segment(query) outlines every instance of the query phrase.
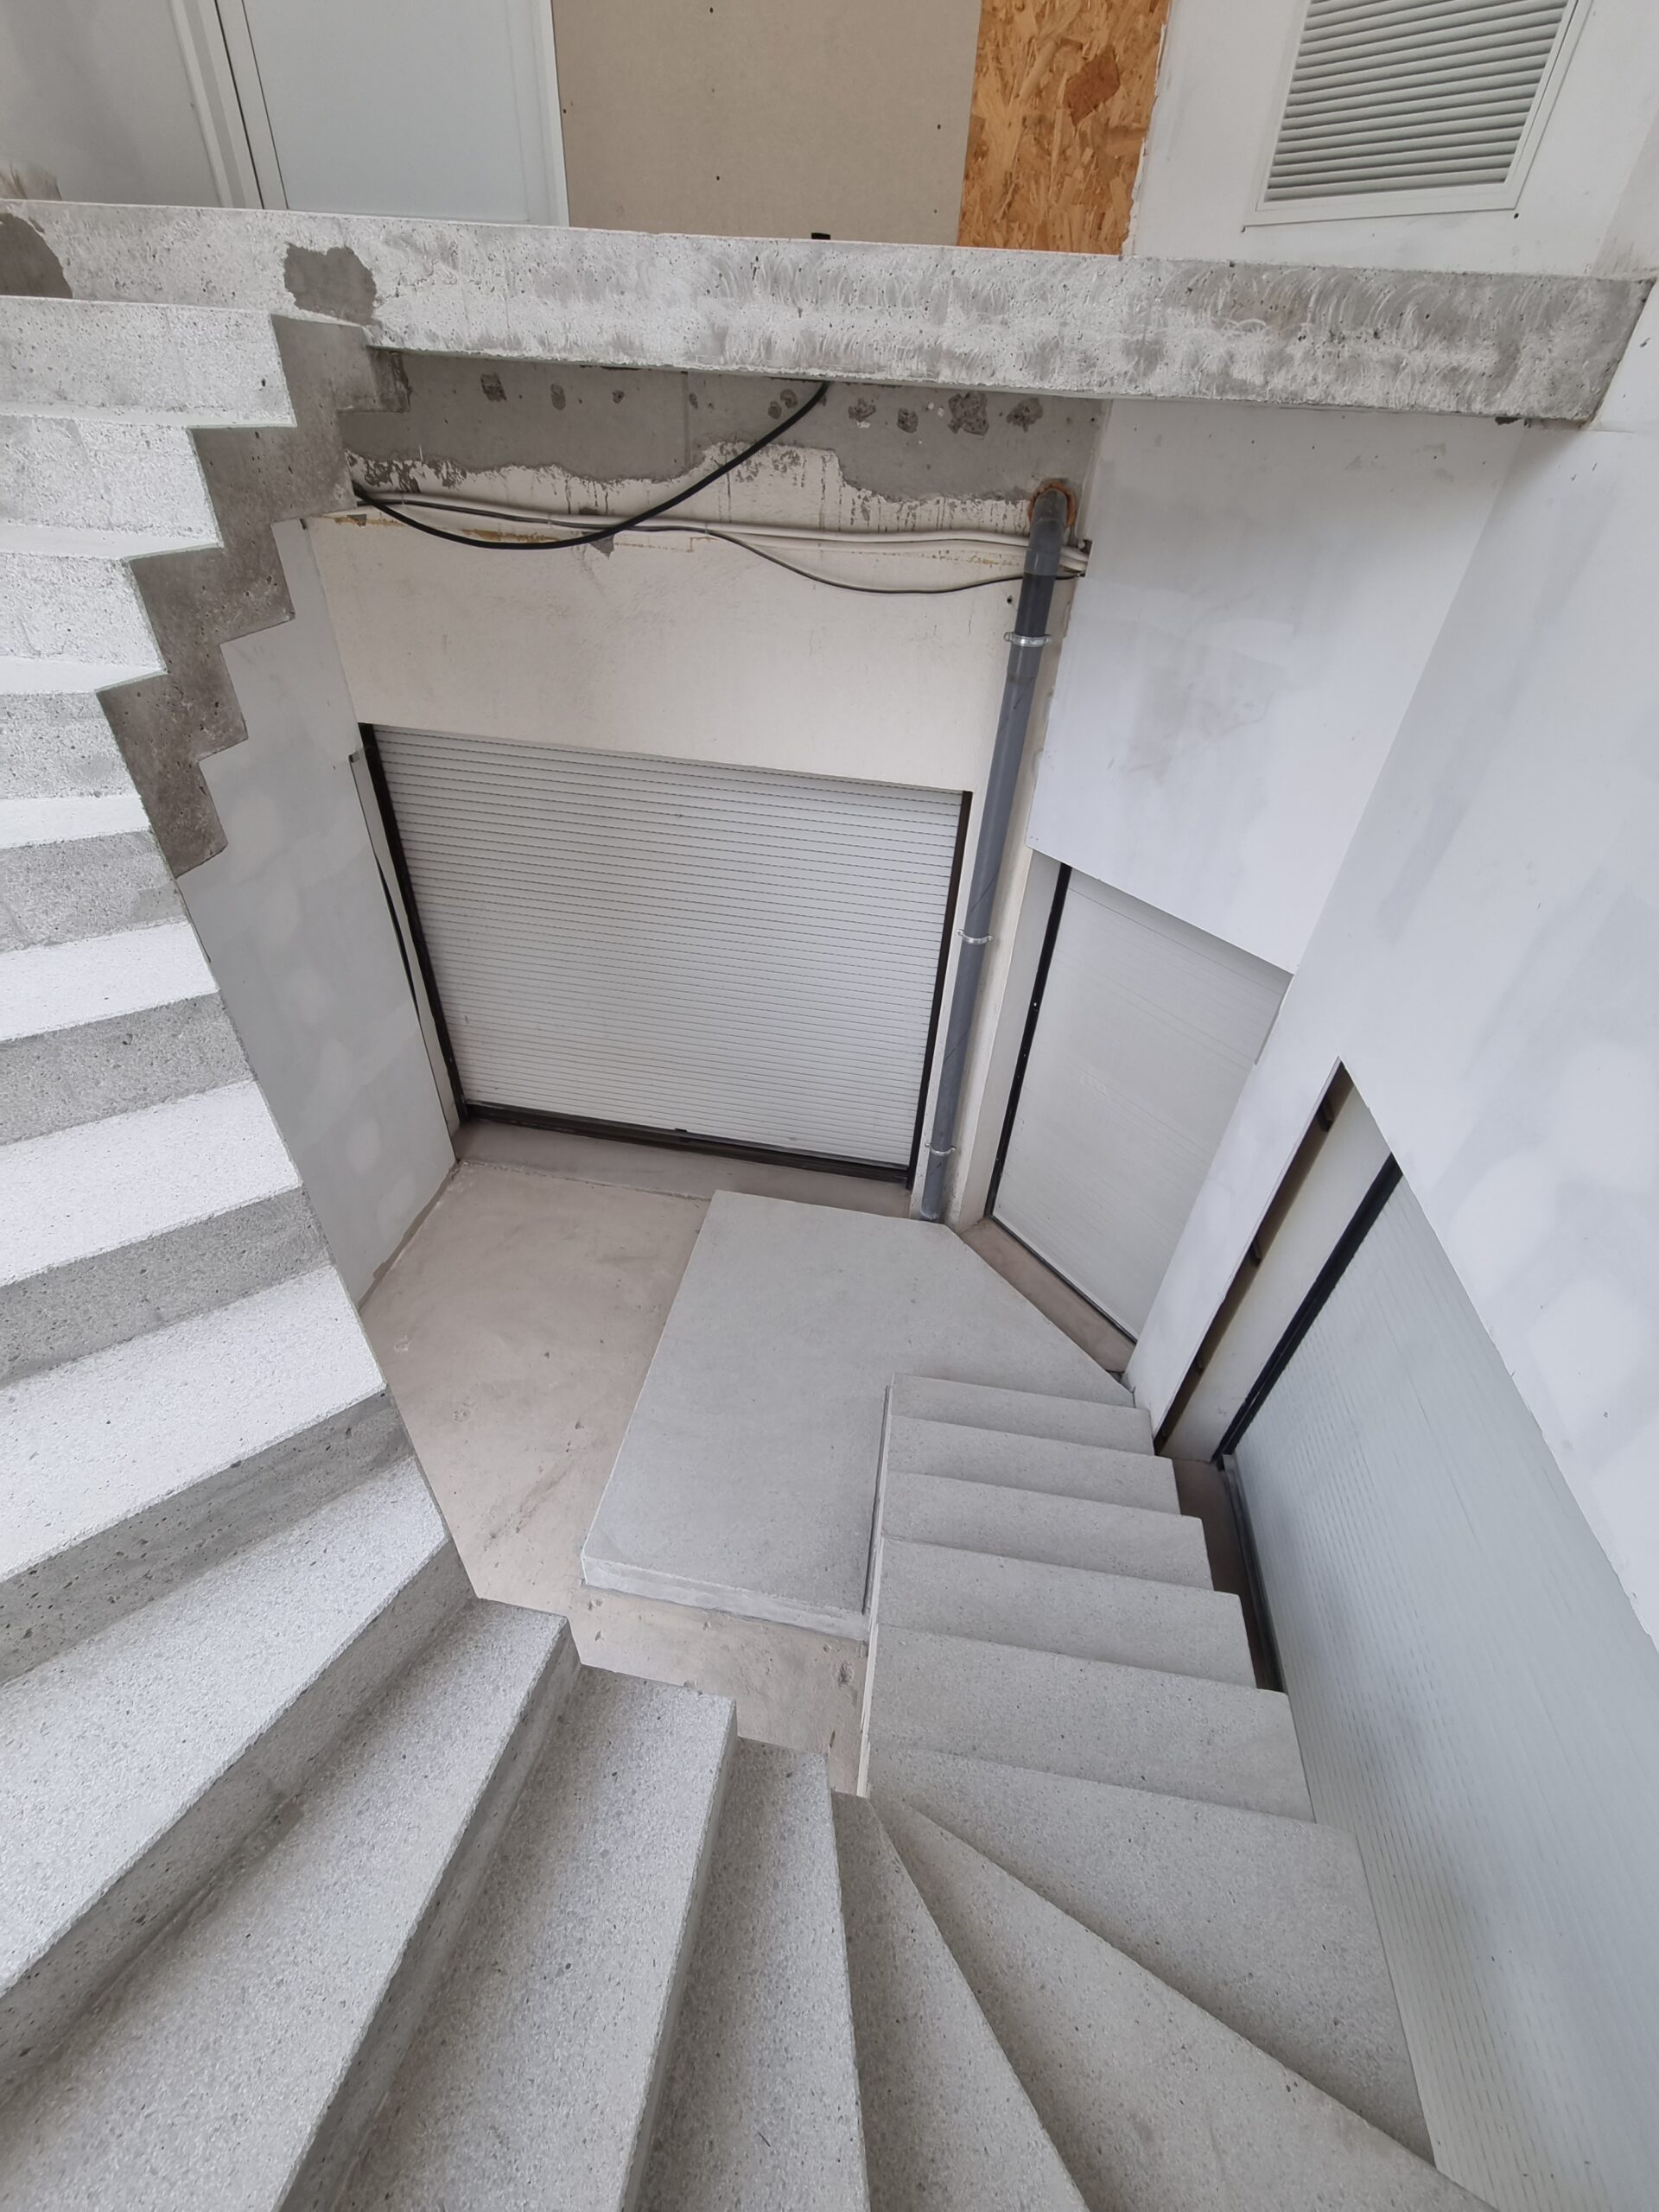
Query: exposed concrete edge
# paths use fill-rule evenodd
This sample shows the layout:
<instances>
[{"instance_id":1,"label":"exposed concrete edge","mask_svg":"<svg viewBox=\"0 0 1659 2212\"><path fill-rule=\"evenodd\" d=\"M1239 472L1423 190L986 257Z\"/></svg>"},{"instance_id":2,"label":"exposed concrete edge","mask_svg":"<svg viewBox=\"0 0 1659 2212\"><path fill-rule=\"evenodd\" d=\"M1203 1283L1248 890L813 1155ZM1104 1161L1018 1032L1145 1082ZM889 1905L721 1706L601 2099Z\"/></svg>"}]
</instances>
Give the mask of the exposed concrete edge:
<instances>
[{"instance_id":1,"label":"exposed concrete edge","mask_svg":"<svg viewBox=\"0 0 1659 2212\"><path fill-rule=\"evenodd\" d=\"M1645 300L1647 281L1240 264L895 245L728 238L296 212L17 201L0 205L0 289L316 314L360 323L381 347L611 365L865 380L1096 397L1141 396L1587 421L1597 410Z\"/></svg>"}]
</instances>

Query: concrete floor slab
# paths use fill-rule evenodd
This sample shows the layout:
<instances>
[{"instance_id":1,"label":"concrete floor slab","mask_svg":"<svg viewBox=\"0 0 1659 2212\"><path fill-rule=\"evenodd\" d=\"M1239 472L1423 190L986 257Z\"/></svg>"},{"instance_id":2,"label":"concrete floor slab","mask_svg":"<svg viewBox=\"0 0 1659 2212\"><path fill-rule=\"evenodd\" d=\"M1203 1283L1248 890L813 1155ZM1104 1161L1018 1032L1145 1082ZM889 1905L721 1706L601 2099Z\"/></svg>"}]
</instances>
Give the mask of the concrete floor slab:
<instances>
[{"instance_id":1,"label":"concrete floor slab","mask_svg":"<svg viewBox=\"0 0 1659 2212\"><path fill-rule=\"evenodd\" d=\"M626 1186L626 1154L647 1150L570 1137L538 1146L543 1132L502 1129L500 1135L524 1140L525 1166L463 1164L364 1304L364 1324L476 1591L482 1596L567 1615L584 1663L729 1696L743 1737L827 1755L834 1786L850 1789L855 1777L864 1656L861 1643L582 1586L578 1555L705 1213L702 1198ZM826 1177L853 1191L887 1193L887 1186Z\"/></svg>"},{"instance_id":2,"label":"concrete floor slab","mask_svg":"<svg viewBox=\"0 0 1659 2212\"><path fill-rule=\"evenodd\" d=\"M914 1374L1103 1401L1119 1394L1101 1369L943 1226L722 1192L715 1196L582 1555L588 1583L849 1637L861 1637L886 1389L895 1374Z\"/></svg>"}]
</instances>

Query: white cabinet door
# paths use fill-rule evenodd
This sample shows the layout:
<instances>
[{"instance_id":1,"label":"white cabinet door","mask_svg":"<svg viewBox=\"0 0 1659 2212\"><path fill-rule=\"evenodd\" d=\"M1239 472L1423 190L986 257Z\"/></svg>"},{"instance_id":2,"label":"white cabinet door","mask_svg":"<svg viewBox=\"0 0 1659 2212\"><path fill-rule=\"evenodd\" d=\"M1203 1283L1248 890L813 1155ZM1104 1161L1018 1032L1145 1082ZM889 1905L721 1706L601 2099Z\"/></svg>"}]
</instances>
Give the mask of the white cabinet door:
<instances>
[{"instance_id":1,"label":"white cabinet door","mask_svg":"<svg viewBox=\"0 0 1659 2212\"><path fill-rule=\"evenodd\" d=\"M891 1167L907 1166L914 1141L958 832L962 794L501 741L383 729L378 744L463 1093L470 1103Z\"/></svg>"},{"instance_id":2,"label":"white cabinet door","mask_svg":"<svg viewBox=\"0 0 1659 2212\"><path fill-rule=\"evenodd\" d=\"M1289 981L1281 969L1077 872L1068 879L993 1207L995 1217L1132 1336L1141 1331L1218 1142Z\"/></svg>"}]
</instances>

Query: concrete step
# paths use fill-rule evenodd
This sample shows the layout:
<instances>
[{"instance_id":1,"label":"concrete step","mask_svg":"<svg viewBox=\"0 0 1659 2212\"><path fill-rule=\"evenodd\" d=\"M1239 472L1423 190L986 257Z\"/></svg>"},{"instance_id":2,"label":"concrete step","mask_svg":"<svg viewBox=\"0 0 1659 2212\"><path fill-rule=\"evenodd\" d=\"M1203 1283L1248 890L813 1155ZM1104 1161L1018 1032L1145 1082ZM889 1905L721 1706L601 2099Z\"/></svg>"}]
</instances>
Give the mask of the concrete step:
<instances>
[{"instance_id":1,"label":"concrete step","mask_svg":"<svg viewBox=\"0 0 1659 2212\"><path fill-rule=\"evenodd\" d=\"M0 2115L0 2208L73 2212L169 2212L183 2203L245 2212L331 2202L454 1943L499 1836L578 1667L568 1625L557 1617L473 1603L434 1643L306 1784L290 1812L261 1833L197 1909L173 1923Z\"/></svg>"},{"instance_id":2,"label":"concrete step","mask_svg":"<svg viewBox=\"0 0 1659 2212\"><path fill-rule=\"evenodd\" d=\"M906 1375L896 1377L890 1390L891 1412L919 1420L935 1420L1012 1434L1148 1452L1153 1448L1150 1418L1135 1408L1127 1388L1102 1371L1102 1402L1029 1391Z\"/></svg>"},{"instance_id":3,"label":"concrete step","mask_svg":"<svg viewBox=\"0 0 1659 2212\"><path fill-rule=\"evenodd\" d=\"M881 1543L873 1608L883 1629L906 1628L968 1637L986 1642L1252 1686L1255 1674L1239 1602L1230 1594L909 1541L888 1535Z\"/></svg>"},{"instance_id":4,"label":"concrete step","mask_svg":"<svg viewBox=\"0 0 1659 2212\"><path fill-rule=\"evenodd\" d=\"M0 1143L13 1142L247 1078L246 1061L191 926L175 921L60 946L24 948L0 956Z\"/></svg>"},{"instance_id":5,"label":"concrete step","mask_svg":"<svg viewBox=\"0 0 1659 2212\"><path fill-rule=\"evenodd\" d=\"M407 1454L408 1442L342 1282L326 1265L232 1303L0 1389L0 1680L29 1669L155 1598L234 1548L258 1540Z\"/></svg>"},{"instance_id":6,"label":"concrete step","mask_svg":"<svg viewBox=\"0 0 1659 2212\"><path fill-rule=\"evenodd\" d=\"M881 1541L895 1538L1205 1589L1211 1584L1202 1525L1191 1517L985 1484L890 1471L882 1489Z\"/></svg>"},{"instance_id":7,"label":"concrete step","mask_svg":"<svg viewBox=\"0 0 1659 2212\"><path fill-rule=\"evenodd\" d=\"M219 537L213 508L192 436L180 425L79 419L60 416L0 417L0 549L118 560L215 543Z\"/></svg>"},{"instance_id":8,"label":"concrete step","mask_svg":"<svg viewBox=\"0 0 1659 2212\"><path fill-rule=\"evenodd\" d=\"M885 1450L887 1464L903 1471L968 1480L1172 1513L1179 1510L1171 1463L1147 1452L1016 1435L890 1414Z\"/></svg>"},{"instance_id":9,"label":"concrete step","mask_svg":"<svg viewBox=\"0 0 1659 2212\"><path fill-rule=\"evenodd\" d=\"M963 2208L996 2208L996 2212L1083 2212L1083 2201L872 1808L860 1799L837 1796L834 1807L873 2212L963 2212Z\"/></svg>"},{"instance_id":10,"label":"concrete step","mask_svg":"<svg viewBox=\"0 0 1659 2212\"><path fill-rule=\"evenodd\" d=\"M28 693L94 692L163 672L164 663L136 582L125 564L94 557L0 550L0 690Z\"/></svg>"},{"instance_id":11,"label":"concrete step","mask_svg":"<svg viewBox=\"0 0 1659 2212\"><path fill-rule=\"evenodd\" d=\"M858 2084L829 1783L823 1758L743 1742L735 1752L658 2127L640 2202L644 2212L863 2212L868 2206Z\"/></svg>"},{"instance_id":12,"label":"concrete step","mask_svg":"<svg viewBox=\"0 0 1659 2212\"><path fill-rule=\"evenodd\" d=\"M54 416L206 426L291 424L294 421L272 320L258 310L16 296L0 301L0 415Z\"/></svg>"},{"instance_id":13,"label":"concrete step","mask_svg":"<svg viewBox=\"0 0 1659 2212\"><path fill-rule=\"evenodd\" d=\"M289 1224L285 1243L308 1211L296 1171L257 1084L249 1079L86 1125L62 1129L0 1147L0 1339L29 1349L35 1363L78 1357L152 1325L158 1302L171 1308L165 1318L238 1297L271 1281L265 1254L272 1213ZM247 1215L250 1236L224 1224Z\"/></svg>"},{"instance_id":14,"label":"concrete step","mask_svg":"<svg viewBox=\"0 0 1659 2212\"><path fill-rule=\"evenodd\" d=\"M410 1460L320 1508L303 1522L222 1561L157 1601L0 1689L0 1767L8 1780L8 1878L0 1899L0 2090L49 2051L83 2009L284 1799L469 1595L465 1575L417 1468Z\"/></svg>"},{"instance_id":15,"label":"concrete step","mask_svg":"<svg viewBox=\"0 0 1659 2212\"><path fill-rule=\"evenodd\" d=\"M865 1716L866 1751L907 1745L1300 1819L1313 1817L1287 1701L1281 1694L880 1624L869 1656Z\"/></svg>"},{"instance_id":16,"label":"concrete step","mask_svg":"<svg viewBox=\"0 0 1659 2212\"><path fill-rule=\"evenodd\" d=\"M1198 2205L1253 2212L1450 2212L1477 2202L1444 2177L1039 1897L957 1838L917 1815L905 1825L900 1853L1021 2082L1092 2212L1192 2212Z\"/></svg>"},{"instance_id":17,"label":"concrete step","mask_svg":"<svg viewBox=\"0 0 1659 2212\"><path fill-rule=\"evenodd\" d=\"M29 945L49 945L178 919L182 911L174 879L147 824L94 833L67 831L43 843L27 837L12 844L0 833L0 953ZM126 802L120 816L112 809L105 819L130 818L137 797L130 791L97 795ZM79 818L83 824L92 818L88 809ZM13 817L13 828L26 827Z\"/></svg>"},{"instance_id":18,"label":"concrete step","mask_svg":"<svg viewBox=\"0 0 1659 2212\"><path fill-rule=\"evenodd\" d=\"M7 696L0 692L0 801L81 794L111 794L131 790L131 779L99 700L79 695Z\"/></svg>"},{"instance_id":19,"label":"concrete step","mask_svg":"<svg viewBox=\"0 0 1659 2212\"><path fill-rule=\"evenodd\" d=\"M903 1839L911 1808L969 1843L1004 1870L1253 2043L1420 2156L1430 2156L1429 2140L1364 1874L1354 1839L1337 1828L911 1748L891 1748L872 1757L869 1793L892 1833Z\"/></svg>"},{"instance_id":20,"label":"concrete step","mask_svg":"<svg viewBox=\"0 0 1659 2212\"><path fill-rule=\"evenodd\" d=\"M340 2202L340 2212L405 2204L493 2212L557 2201L586 2212L618 2212L634 2202L650 2145L684 1977L690 1959L732 1750L732 1707L724 1699L588 1671L567 1702L462 1932L446 1979L432 2000Z\"/></svg>"}]
</instances>

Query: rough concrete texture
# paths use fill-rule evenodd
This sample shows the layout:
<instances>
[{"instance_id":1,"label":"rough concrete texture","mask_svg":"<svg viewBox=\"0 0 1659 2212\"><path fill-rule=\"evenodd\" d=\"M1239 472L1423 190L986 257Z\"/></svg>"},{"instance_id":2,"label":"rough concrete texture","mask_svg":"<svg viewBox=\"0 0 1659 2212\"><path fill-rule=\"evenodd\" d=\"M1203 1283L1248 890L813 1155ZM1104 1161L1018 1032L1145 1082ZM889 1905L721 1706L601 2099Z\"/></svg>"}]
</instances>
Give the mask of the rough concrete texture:
<instances>
[{"instance_id":1,"label":"rough concrete texture","mask_svg":"<svg viewBox=\"0 0 1659 2212\"><path fill-rule=\"evenodd\" d=\"M791 2212L862 2212L868 2206L856 2066L830 1792L822 1758L741 1744L728 1788L658 2124L640 2200L641 2212L723 2212L738 2206L789 2207Z\"/></svg>"},{"instance_id":2,"label":"rough concrete texture","mask_svg":"<svg viewBox=\"0 0 1659 2212\"><path fill-rule=\"evenodd\" d=\"M834 1807L873 2212L960 2212L960 2207L997 2207L999 2212L1083 2212L1083 2201L872 1808L858 1798L836 1797Z\"/></svg>"},{"instance_id":3,"label":"rough concrete texture","mask_svg":"<svg viewBox=\"0 0 1659 2212\"><path fill-rule=\"evenodd\" d=\"M917 1816L905 1827L905 1861L1052 2138L1090 2205L1116 2212L1192 2212L1198 2205L1249 2212L1449 2212L1477 2204L1467 2193L1039 1897L957 1839Z\"/></svg>"},{"instance_id":4,"label":"rough concrete texture","mask_svg":"<svg viewBox=\"0 0 1659 2212\"><path fill-rule=\"evenodd\" d=\"M308 1782L292 1813L226 1872L208 1903L170 1928L0 2115L0 2206L11 2212L54 2205L61 2212L167 2212L187 2201L226 2212L263 2212L324 2201L388 2082L576 1666L565 1624L554 1618L473 1605L385 1695L365 1726Z\"/></svg>"},{"instance_id":5,"label":"rough concrete texture","mask_svg":"<svg viewBox=\"0 0 1659 2212\"><path fill-rule=\"evenodd\" d=\"M7 1885L0 1901L0 2084L7 2085L57 2041L79 2012L283 1798L468 1594L459 1563L416 1468L408 1461L321 1508L302 1522L214 1566L181 1587L10 1684L0 1701L0 1763L9 1777L11 1834ZM166 1716L166 1726L135 1726L135 1715Z\"/></svg>"},{"instance_id":6,"label":"rough concrete texture","mask_svg":"<svg viewBox=\"0 0 1659 2212\"><path fill-rule=\"evenodd\" d=\"M1172 1513L1179 1510L1171 1465L1148 1452L1009 1435L963 1426L896 1415L889 1418L885 1455L889 1469L901 1473L938 1476Z\"/></svg>"},{"instance_id":7,"label":"rough concrete texture","mask_svg":"<svg viewBox=\"0 0 1659 2212\"><path fill-rule=\"evenodd\" d=\"M1039 1392L1010 1390L909 1375L895 1377L890 1392L890 1410L893 1415L968 1427L1026 1438L1152 1452L1150 1418L1138 1411L1127 1421L1120 1409L1133 1408L1130 1393L1119 1383L1100 1401L1071 1399Z\"/></svg>"},{"instance_id":8,"label":"rough concrete texture","mask_svg":"<svg viewBox=\"0 0 1659 2212\"><path fill-rule=\"evenodd\" d=\"M1198 1522L1184 1516L1065 1497L1020 1489L893 1471L886 1485L882 1508L882 1535L1011 1558L1209 1589L1210 1577L1204 1534Z\"/></svg>"},{"instance_id":9,"label":"rough concrete texture","mask_svg":"<svg viewBox=\"0 0 1659 2212\"><path fill-rule=\"evenodd\" d=\"M0 546L42 553L93 555L114 560L214 542L218 531L205 482L188 430L175 425L36 416L0 418Z\"/></svg>"},{"instance_id":10,"label":"rough concrete texture","mask_svg":"<svg viewBox=\"0 0 1659 2212\"><path fill-rule=\"evenodd\" d=\"M257 1085L245 1081L82 1127L60 1130L0 1148L0 1283L10 1283L117 1249L296 1188L297 1177Z\"/></svg>"},{"instance_id":11,"label":"rough concrete texture","mask_svg":"<svg viewBox=\"0 0 1659 2212\"><path fill-rule=\"evenodd\" d=\"M100 704L95 699L73 695L0 696L0 799L120 792L130 789L130 781Z\"/></svg>"},{"instance_id":12,"label":"rough concrete texture","mask_svg":"<svg viewBox=\"0 0 1659 2212\"><path fill-rule=\"evenodd\" d=\"M588 1672L568 1700L460 1937L448 1973L427 2011L340 2203L342 2212L397 2204L462 2204L487 2212L547 2202L550 2188L582 2212L623 2212L636 2201L693 1944L732 1751L732 1711L727 1701Z\"/></svg>"},{"instance_id":13,"label":"rough concrete texture","mask_svg":"<svg viewBox=\"0 0 1659 2212\"><path fill-rule=\"evenodd\" d=\"M578 1556L704 1213L702 1200L582 1177L632 1174L639 1148L515 1132L515 1156L551 1158L560 1173L463 1166L365 1303L364 1322L480 1595L567 1613L586 1663L731 1697L742 1737L826 1754L836 1786L851 1788L855 1773L864 1647L793 1628L583 1587ZM691 1188L707 1192L709 1173L744 1165L649 1150L652 1163L690 1163ZM884 1201L894 1186L822 1175L852 1199L864 1191ZM767 1169L775 1184L798 1172Z\"/></svg>"},{"instance_id":14,"label":"rough concrete texture","mask_svg":"<svg viewBox=\"0 0 1659 2212\"><path fill-rule=\"evenodd\" d=\"M27 945L62 944L74 939L173 919L181 910L174 879L149 830L143 830L94 840L0 848L0 952Z\"/></svg>"},{"instance_id":15,"label":"rough concrete texture","mask_svg":"<svg viewBox=\"0 0 1659 2212\"><path fill-rule=\"evenodd\" d=\"M0 957L0 1042L42 1034L212 994L215 985L189 924L181 921L145 931L118 933L60 947L27 949Z\"/></svg>"},{"instance_id":16,"label":"rough concrete texture","mask_svg":"<svg viewBox=\"0 0 1659 2212\"><path fill-rule=\"evenodd\" d=\"M1432 2154L1358 1849L1351 1835L1323 1826L914 1749L881 1752L872 1759L870 1795L893 1833L904 1838L910 1808L925 1815L1161 1980L1421 2157Z\"/></svg>"},{"instance_id":17,"label":"rough concrete texture","mask_svg":"<svg viewBox=\"0 0 1659 2212\"><path fill-rule=\"evenodd\" d=\"M179 1001L43 1035L0 1042L0 1142L10 1142L98 1119L135 1112L182 1095L218 1089L245 1077L246 1063L230 1019L216 995Z\"/></svg>"},{"instance_id":18,"label":"rough concrete texture","mask_svg":"<svg viewBox=\"0 0 1659 2212\"><path fill-rule=\"evenodd\" d=\"M287 212L98 207L44 201L13 204L0 227L0 283L18 292L66 287L80 298L156 300L347 315L389 347L627 366L658 366L1090 397L1203 397L1587 420L1595 410L1646 296L1643 283L1177 262L938 247L709 238Z\"/></svg>"},{"instance_id":19,"label":"rough concrete texture","mask_svg":"<svg viewBox=\"0 0 1659 2212\"><path fill-rule=\"evenodd\" d=\"M92 691L155 675L163 664L130 570L118 563L82 556L55 556L38 552L0 551L0 682L8 690L52 694L79 690Z\"/></svg>"},{"instance_id":20,"label":"rough concrete texture","mask_svg":"<svg viewBox=\"0 0 1659 2212\"><path fill-rule=\"evenodd\" d=\"M861 1635L886 1390L893 1373L915 1371L1090 1397L1110 1381L944 1227L721 1192L713 1200L582 1554L584 1580L597 1585L853 1637Z\"/></svg>"},{"instance_id":21,"label":"rough concrete texture","mask_svg":"<svg viewBox=\"0 0 1659 2212\"><path fill-rule=\"evenodd\" d=\"M883 1629L911 1628L1254 1687L1255 1674L1237 1599L1210 1591L905 1541L883 1534L874 1604Z\"/></svg>"},{"instance_id":22,"label":"rough concrete texture","mask_svg":"<svg viewBox=\"0 0 1659 2212\"><path fill-rule=\"evenodd\" d=\"M5 345L0 358L0 414L87 416L187 425L289 424L294 420L270 317L257 311L196 308L154 302L126 305L75 299L13 296L0 308Z\"/></svg>"},{"instance_id":23,"label":"rough concrete texture","mask_svg":"<svg viewBox=\"0 0 1659 2212\"><path fill-rule=\"evenodd\" d=\"M883 1745L909 1745L1300 1819L1313 1818L1287 1705L1277 1693L882 1624L871 1658L866 1730L872 1757Z\"/></svg>"}]
</instances>

